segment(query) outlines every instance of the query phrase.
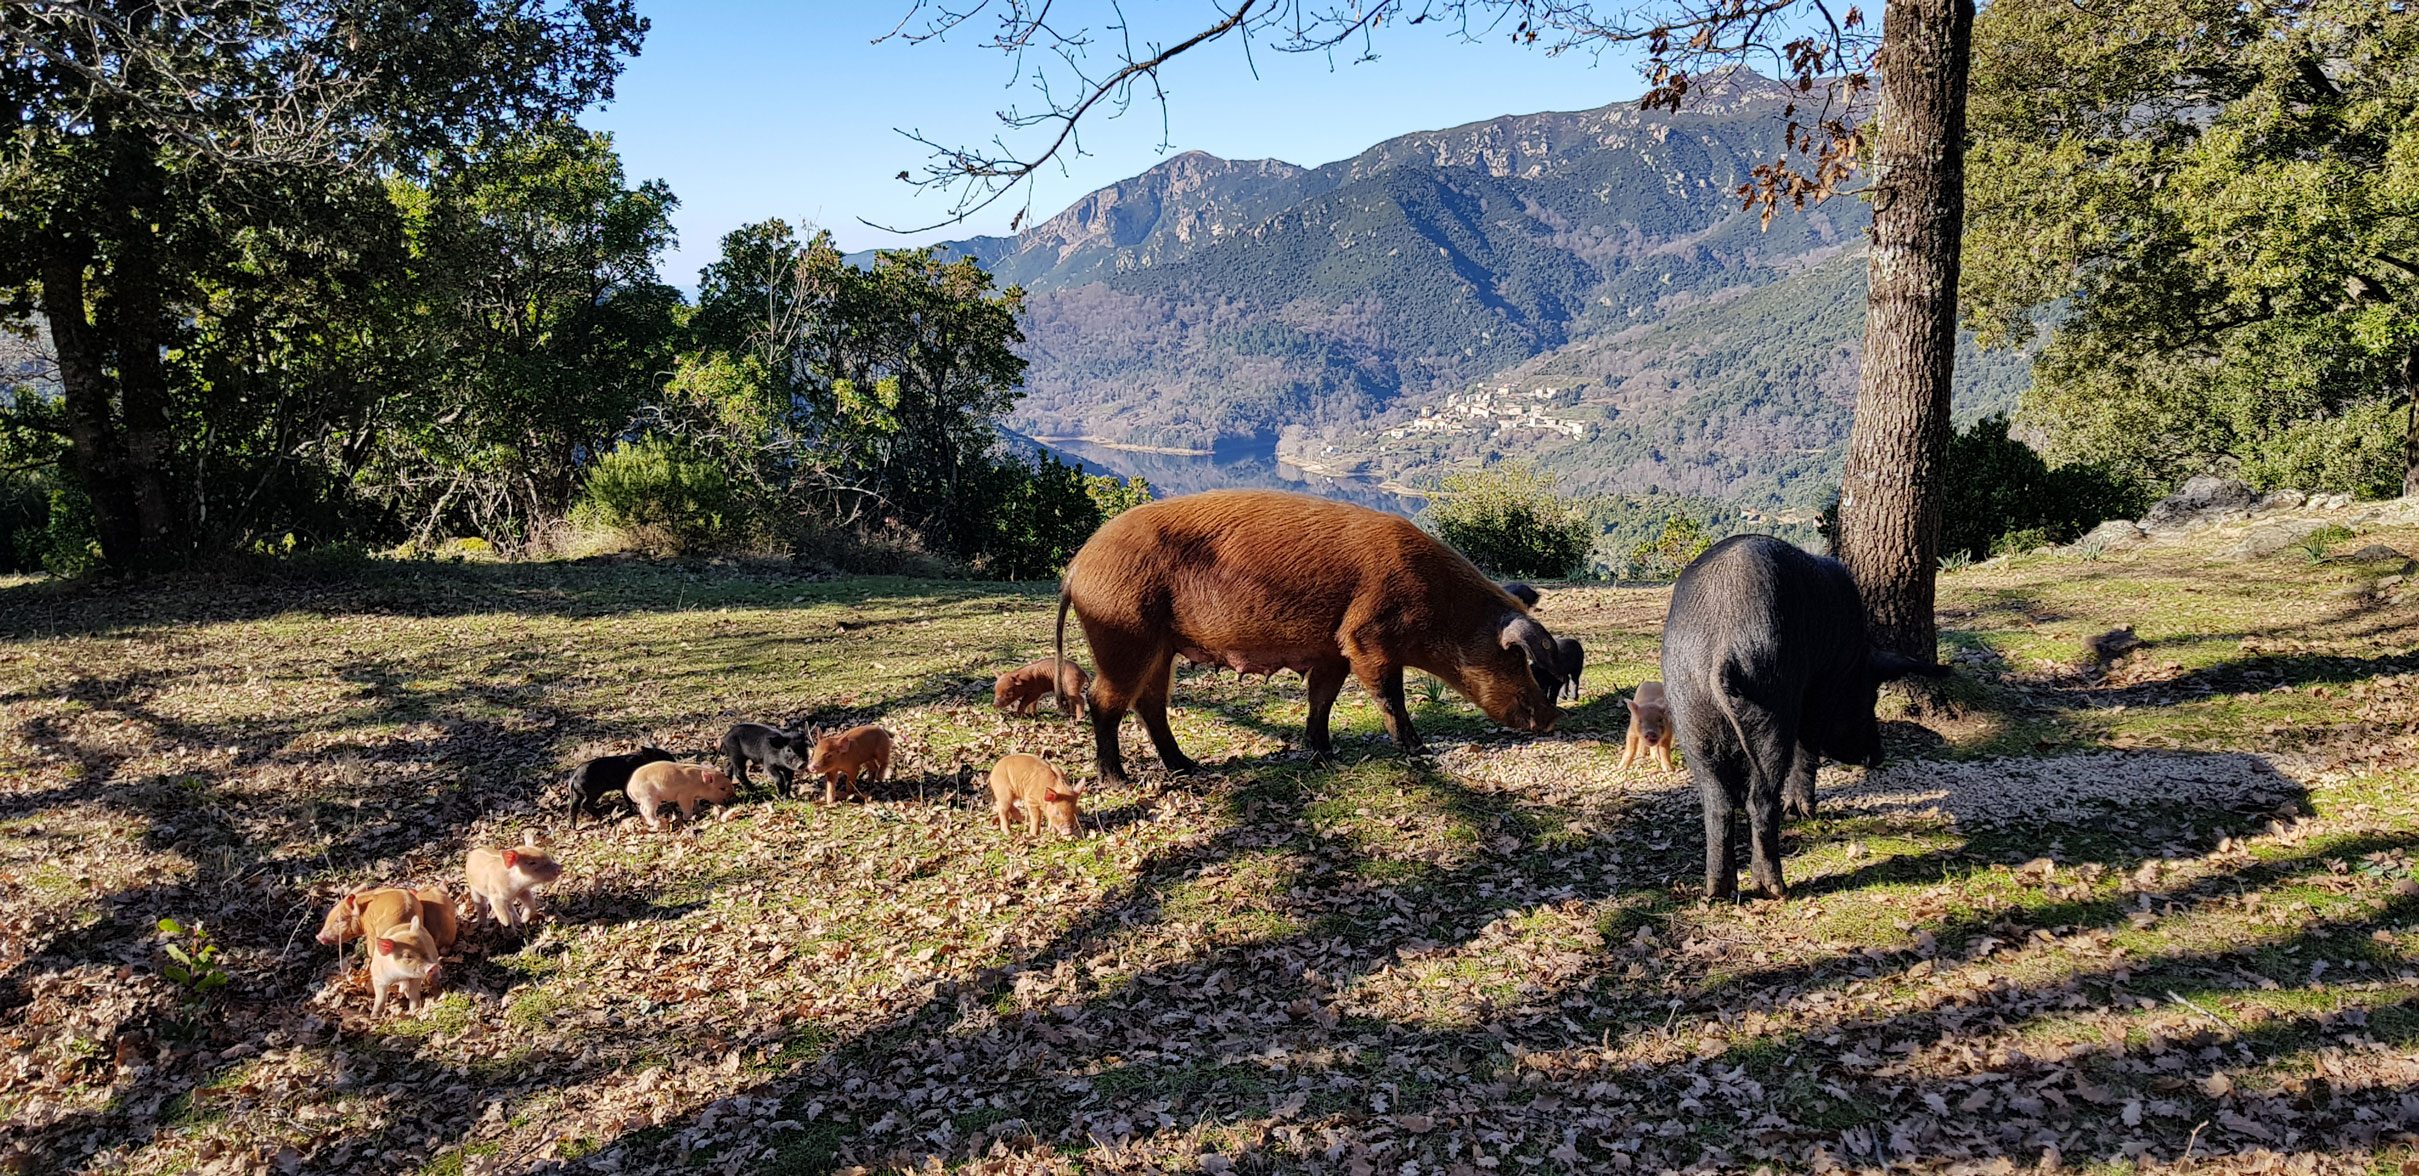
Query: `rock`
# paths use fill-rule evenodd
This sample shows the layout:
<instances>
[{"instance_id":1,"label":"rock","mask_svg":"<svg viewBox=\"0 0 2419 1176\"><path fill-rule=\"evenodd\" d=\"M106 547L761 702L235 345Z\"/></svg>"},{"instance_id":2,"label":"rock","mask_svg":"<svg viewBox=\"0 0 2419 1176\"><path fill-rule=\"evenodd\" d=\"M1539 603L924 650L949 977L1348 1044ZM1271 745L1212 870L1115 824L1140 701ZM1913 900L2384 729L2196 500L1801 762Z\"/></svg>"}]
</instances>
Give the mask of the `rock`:
<instances>
[{"instance_id":1,"label":"rock","mask_svg":"<svg viewBox=\"0 0 2419 1176\"><path fill-rule=\"evenodd\" d=\"M2286 488L2272 491L2258 499L2252 509L2262 513L2298 508L2306 504L2309 496L2300 490Z\"/></svg>"},{"instance_id":2,"label":"rock","mask_svg":"<svg viewBox=\"0 0 2419 1176\"><path fill-rule=\"evenodd\" d=\"M2220 553L2222 557L2240 560L2262 559L2275 554L2329 525L2323 521L2308 519L2293 519L2265 523L2255 527L2239 542Z\"/></svg>"},{"instance_id":3,"label":"rock","mask_svg":"<svg viewBox=\"0 0 2419 1176\"><path fill-rule=\"evenodd\" d=\"M2349 562L2364 563L2383 562L2390 561L2401 562L2409 559L2404 553L2388 545L2372 543L2338 558Z\"/></svg>"},{"instance_id":4,"label":"rock","mask_svg":"<svg viewBox=\"0 0 2419 1176\"><path fill-rule=\"evenodd\" d=\"M2140 522L2144 531L2180 529L2209 516L2250 509L2255 497L2248 485L2238 480L2220 478L2209 475L2198 475L2189 479L2176 491L2154 505Z\"/></svg>"},{"instance_id":5,"label":"rock","mask_svg":"<svg viewBox=\"0 0 2419 1176\"><path fill-rule=\"evenodd\" d=\"M2406 496L2371 504L2362 513L2363 519L2377 525L2392 526L2419 526L2419 496Z\"/></svg>"},{"instance_id":6,"label":"rock","mask_svg":"<svg viewBox=\"0 0 2419 1176\"><path fill-rule=\"evenodd\" d=\"M2098 525L2077 540L2069 551L2097 546L2102 550L2112 550L2138 542L2144 537L2144 531L2140 526L2130 520L2108 520Z\"/></svg>"},{"instance_id":7,"label":"rock","mask_svg":"<svg viewBox=\"0 0 2419 1176\"><path fill-rule=\"evenodd\" d=\"M2310 499L2308 505L2314 509L2327 510L2341 510L2351 505L2351 496L2346 494L2328 494L2315 496Z\"/></svg>"},{"instance_id":8,"label":"rock","mask_svg":"<svg viewBox=\"0 0 2419 1176\"><path fill-rule=\"evenodd\" d=\"M2087 650L2094 659L2101 662L2111 661L2143 644L2130 626L2112 630L2089 639L2086 643Z\"/></svg>"}]
</instances>

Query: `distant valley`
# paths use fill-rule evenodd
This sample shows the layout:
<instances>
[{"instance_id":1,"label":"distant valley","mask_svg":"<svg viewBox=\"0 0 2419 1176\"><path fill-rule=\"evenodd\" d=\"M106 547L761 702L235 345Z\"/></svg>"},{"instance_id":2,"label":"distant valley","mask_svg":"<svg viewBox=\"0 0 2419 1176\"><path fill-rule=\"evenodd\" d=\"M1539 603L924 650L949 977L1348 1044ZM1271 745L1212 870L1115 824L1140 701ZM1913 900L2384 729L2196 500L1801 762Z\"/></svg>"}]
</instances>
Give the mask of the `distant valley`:
<instances>
[{"instance_id":1,"label":"distant valley","mask_svg":"<svg viewBox=\"0 0 2419 1176\"><path fill-rule=\"evenodd\" d=\"M1640 113L1630 102L1588 111L1523 115L1400 137L1319 169L1187 153L1091 195L1020 234L951 243L1029 294L1027 395L1009 424L1033 438L1089 438L1074 450L1095 464L1132 472L1188 470L1213 483L1289 464L1271 480L1347 478L1354 493L1422 486L1449 469L1502 454L1534 458L1576 491L1693 493L1762 508L1816 505L1836 479L1852 409L1862 322L1864 205L1847 199L1776 217L1766 232L1730 193L1779 140L1785 95L1750 75L1678 115ZM1958 418L2011 406L2027 380L2028 356L1966 347L1960 355Z\"/></svg>"}]
</instances>

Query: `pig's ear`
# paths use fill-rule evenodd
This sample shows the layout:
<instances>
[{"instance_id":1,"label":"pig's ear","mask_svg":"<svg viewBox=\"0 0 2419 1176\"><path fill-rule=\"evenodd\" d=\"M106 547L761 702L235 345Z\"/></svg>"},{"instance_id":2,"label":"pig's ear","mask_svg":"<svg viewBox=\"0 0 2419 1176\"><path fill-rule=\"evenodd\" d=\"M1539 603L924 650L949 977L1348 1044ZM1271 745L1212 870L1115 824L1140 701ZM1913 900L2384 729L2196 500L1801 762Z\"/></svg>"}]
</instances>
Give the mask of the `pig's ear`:
<instances>
[{"instance_id":1,"label":"pig's ear","mask_svg":"<svg viewBox=\"0 0 2419 1176\"><path fill-rule=\"evenodd\" d=\"M1909 676L1918 676L1930 678L1943 678L1951 672L1948 666L1918 661L1887 650L1874 650L1868 655L1869 671L1875 684L1891 682Z\"/></svg>"},{"instance_id":2,"label":"pig's ear","mask_svg":"<svg viewBox=\"0 0 2419 1176\"><path fill-rule=\"evenodd\" d=\"M1068 799L1067 794L1055 788L1046 788L1042 799L1046 803L1055 803Z\"/></svg>"},{"instance_id":3,"label":"pig's ear","mask_svg":"<svg viewBox=\"0 0 2419 1176\"><path fill-rule=\"evenodd\" d=\"M504 866L508 869L515 867L518 863L519 857L519 850L508 848L502 852L501 859Z\"/></svg>"},{"instance_id":4,"label":"pig's ear","mask_svg":"<svg viewBox=\"0 0 2419 1176\"><path fill-rule=\"evenodd\" d=\"M1640 704L1634 699L1625 699L1624 702L1633 718L1640 716Z\"/></svg>"},{"instance_id":5,"label":"pig's ear","mask_svg":"<svg viewBox=\"0 0 2419 1176\"><path fill-rule=\"evenodd\" d=\"M1559 688L1563 676L1558 671L1560 655L1550 634L1539 622L1521 611L1505 615L1499 630L1499 644L1506 649L1518 648L1524 652L1541 687L1550 695Z\"/></svg>"},{"instance_id":6,"label":"pig's ear","mask_svg":"<svg viewBox=\"0 0 2419 1176\"><path fill-rule=\"evenodd\" d=\"M379 955L390 956L394 953L395 945L393 939L381 938L377 940L377 951Z\"/></svg>"},{"instance_id":7,"label":"pig's ear","mask_svg":"<svg viewBox=\"0 0 2419 1176\"><path fill-rule=\"evenodd\" d=\"M1540 595L1534 587L1521 582L1509 582L1501 585L1502 589L1527 608L1534 608L1539 603Z\"/></svg>"}]
</instances>

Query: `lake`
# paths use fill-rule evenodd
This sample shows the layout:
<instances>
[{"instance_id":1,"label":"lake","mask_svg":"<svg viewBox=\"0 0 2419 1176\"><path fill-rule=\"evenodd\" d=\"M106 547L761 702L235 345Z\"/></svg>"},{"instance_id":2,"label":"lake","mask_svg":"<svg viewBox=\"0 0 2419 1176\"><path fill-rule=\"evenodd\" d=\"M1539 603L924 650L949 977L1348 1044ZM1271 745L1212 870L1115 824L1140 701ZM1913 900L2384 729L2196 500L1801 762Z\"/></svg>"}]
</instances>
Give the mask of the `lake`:
<instances>
[{"instance_id":1,"label":"lake","mask_svg":"<svg viewBox=\"0 0 2419 1176\"><path fill-rule=\"evenodd\" d=\"M1274 442L1240 441L1220 444L1209 454L1171 454L1117 449L1088 441L1051 441L1042 446L1063 458L1075 459L1089 472L1144 478L1162 498L1216 489L1241 488L1274 489L1314 494L1406 515L1413 514L1425 504L1425 498L1399 495L1366 479L1330 477L1312 473L1276 459Z\"/></svg>"}]
</instances>

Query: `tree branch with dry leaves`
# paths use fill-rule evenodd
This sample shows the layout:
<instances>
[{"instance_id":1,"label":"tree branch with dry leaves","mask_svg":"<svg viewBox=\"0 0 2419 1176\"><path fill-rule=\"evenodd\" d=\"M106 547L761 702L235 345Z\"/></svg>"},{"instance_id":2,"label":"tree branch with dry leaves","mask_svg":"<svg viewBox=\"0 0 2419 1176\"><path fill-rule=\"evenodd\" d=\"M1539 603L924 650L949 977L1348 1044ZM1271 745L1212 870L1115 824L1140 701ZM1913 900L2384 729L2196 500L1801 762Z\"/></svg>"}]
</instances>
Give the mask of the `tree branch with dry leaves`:
<instances>
[{"instance_id":1,"label":"tree branch with dry leaves","mask_svg":"<svg viewBox=\"0 0 2419 1176\"><path fill-rule=\"evenodd\" d=\"M1088 118L1119 117L1145 97L1161 110L1164 149L1167 97L1161 74L1179 57L1221 40L1288 53L1375 59L1377 33L1385 25L1438 26L1469 42L1499 35L1554 55L1634 47L1644 52L1641 70L1649 84L1639 107L1677 112L1727 71L1764 65L1797 95L1785 108L1781 149L1736 190L1744 208L1762 207L1765 224L1783 203L1798 209L1844 191L1864 142L1862 124L1872 102L1871 63L1879 40L1857 7L1837 8L1833 0L1677 0L1599 11L1585 0L1213 0L1211 16L1186 35L1165 42L1138 36L1122 5L1112 0L1104 11L1059 0L918 0L885 39L921 44L992 23L981 45L1012 58L1011 86L1029 87L1039 104L999 111L1002 130L984 146L949 145L916 130L900 132L933 153L919 176L903 169L897 177L920 188L952 193L949 215L916 231L958 223L1021 190L1028 201L1010 220L1014 232L1031 214L1032 178L1044 168L1084 153L1079 130Z\"/></svg>"}]
</instances>

